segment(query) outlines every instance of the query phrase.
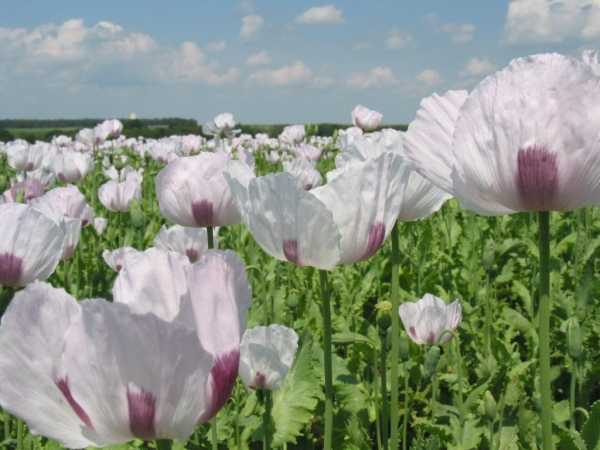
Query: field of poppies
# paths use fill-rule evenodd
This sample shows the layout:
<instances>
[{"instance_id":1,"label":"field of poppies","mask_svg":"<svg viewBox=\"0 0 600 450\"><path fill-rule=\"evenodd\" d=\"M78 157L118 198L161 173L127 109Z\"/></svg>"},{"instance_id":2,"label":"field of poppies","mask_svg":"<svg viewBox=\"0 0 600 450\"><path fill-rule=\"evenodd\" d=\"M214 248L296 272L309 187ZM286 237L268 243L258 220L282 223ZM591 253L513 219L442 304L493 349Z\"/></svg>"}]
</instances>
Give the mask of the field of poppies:
<instances>
[{"instance_id":1,"label":"field of poppies","mask_svg":"<svg viewBox=\"0 0 600 450\"><path fill-rule=\"evenodd\" d=\"M600 170L600 62L588 52L581 60L555 54L521 58L481 82L472 92L452 91L424 99L406 133L382 127L382 115L359 105L351 112L354 126L325 139L302 125L287 126L279 137L239 134L233 114L222 113L203 126L204 135L173 136L159 140L122 137L122 124L115 119L48 142L0 142L0 401L0 448L26 450L98 447L164 449L566 449L589 450L600 448L600 309L598 285Z\"/></svg>"}]
</instances>

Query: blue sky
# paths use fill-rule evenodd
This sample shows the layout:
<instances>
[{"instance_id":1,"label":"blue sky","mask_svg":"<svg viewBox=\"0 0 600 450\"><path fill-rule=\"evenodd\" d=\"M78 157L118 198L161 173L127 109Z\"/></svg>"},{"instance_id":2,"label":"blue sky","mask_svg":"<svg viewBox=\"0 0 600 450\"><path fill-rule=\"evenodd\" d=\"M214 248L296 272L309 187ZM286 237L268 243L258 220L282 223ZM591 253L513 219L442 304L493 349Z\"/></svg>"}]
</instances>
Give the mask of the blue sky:
<instances>
[{"instance_id":1,"label":"blue sky","mask_svg":"<svg viewBox=\"0 0 600 450\"><path fill-rule=\"evenodd\" d=\"M0 26L0 116L38 118L123 117L134 111L140 117L181 116L205 121L219 112L229 111L244 123L349 122L351 108L360 103L382 112L386 123L405 123L411 121L422 96L457 88L471 88L484 77L519 56L548 51L576 54L584 48L595 48L600 42L600 6L598 0L481 0L401 2L397 0L320 2L271 0L207 1L105 0L101 2L66 0L4 0Z\"/></svg>"}]
</instances>

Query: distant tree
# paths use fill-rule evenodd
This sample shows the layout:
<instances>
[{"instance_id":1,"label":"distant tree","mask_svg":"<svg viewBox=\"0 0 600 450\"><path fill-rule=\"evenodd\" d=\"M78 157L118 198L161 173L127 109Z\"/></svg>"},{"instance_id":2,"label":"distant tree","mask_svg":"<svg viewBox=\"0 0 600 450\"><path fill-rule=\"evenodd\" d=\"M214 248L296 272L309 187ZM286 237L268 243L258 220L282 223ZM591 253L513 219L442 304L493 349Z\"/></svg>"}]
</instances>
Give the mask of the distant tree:
<instances>
[{"instance_id":1,"label":"distant tree","mask_svg":"<svg viewBox=\"0 0 600 450\"><path fill-rule=\"evenodd\" d=\"M15 138L12 133L11 134L8 130L0 128L0 141L2 142L6 142L14 140Z\"/></svg>"}]
</instances>

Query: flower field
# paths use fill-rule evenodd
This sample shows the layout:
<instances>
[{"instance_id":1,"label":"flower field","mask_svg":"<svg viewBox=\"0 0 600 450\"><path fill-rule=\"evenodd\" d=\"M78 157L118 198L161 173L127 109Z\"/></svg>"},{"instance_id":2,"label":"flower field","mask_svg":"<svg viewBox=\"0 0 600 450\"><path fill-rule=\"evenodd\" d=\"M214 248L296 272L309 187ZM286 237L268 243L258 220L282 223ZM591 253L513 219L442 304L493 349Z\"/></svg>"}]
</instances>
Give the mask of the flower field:
<instances>
[{"instance_id":1,"label":"flower field","mask_svg":"<svg viewBox=\"0 0 600 450\"><path fill-rule=\"evenodd\" d=\"M353 126L330 137L315 136L304 124L286 127L279 137L239 134L233 114L222 113L203 126L203 135L174 136L156 140L121 136L122 124L115 119L48 142L0 142L0 365L0 448L26 450L95 447L177 449L592 449L600 448L600 310L598 281L600 172L600 63L588 52L582 60L555 54L521 58L481 82L472 92L453 91L425 98L406 133L381 127L382 115L361 105L352 110Z\"/></svg>"}]
</instances>

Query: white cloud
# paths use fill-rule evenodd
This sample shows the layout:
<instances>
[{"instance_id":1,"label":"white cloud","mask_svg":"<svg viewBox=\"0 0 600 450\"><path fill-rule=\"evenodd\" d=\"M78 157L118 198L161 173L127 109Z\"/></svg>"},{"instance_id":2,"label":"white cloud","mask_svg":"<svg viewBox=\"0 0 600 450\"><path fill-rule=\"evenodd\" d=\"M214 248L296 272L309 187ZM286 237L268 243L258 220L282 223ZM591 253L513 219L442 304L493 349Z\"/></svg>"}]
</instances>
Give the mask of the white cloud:
<instances>
[{"instance_id":1,"label":"white cloud","mask_svg":"<svg viewBox=\"0 0 600 450\"><path fill-rule=\"evenodd\" d=\"M71 90L75 90L89 84L101 86L156 82L172 83L183 82L197 82L209 84L220 84L237 81L240 72L234 68L221 68L218 63L208 60L201 48L196 43L186 42L177 47L160 46L149 34L128 31L118 24L104 20L88 27L81 19L70 19L61 24L46 24L31 29L19 28L0 28L0 67L6 68L5 76L21 79L43 80L46 86L62 86Z\"/></svg>"},{"instance_id":2,"label":"white cloud","mask_svg":"<svg viewBox=\"0 0 600 450\"><path fill-rule=\"evenodd\" d=\"M12 52L22 60L26 59L31 63L47 61L80 61L89 58L90 54L100 55L112 58L129 57L135 54L148 52L154 50L157 46L153 38L146 34L127 32L120 26L106 21L99 22L91 27L87 27L81 19L70 19L59 25L47 24L28 30L24 28L0 28L0 39L2 43L2 53Z\"/></svg>"},{"instance_id":3,"label":"white cloud","mask_svg":"<svg viewBox=\"0 0 600 450\"><path fill-rule=\"evenodd\" d=\"M428 86L433 86L441 83L442 79L441 75L436 71L432 69L425 69L416 76L417 80L424 84Z\"/></svg>"},{"instance_id":4,"label":"white cloud","mask_svg":"<svg viewBox=\"0 0 600 450\"><path fill-rule=\"evenodd\" d=\"M242 17L242 26L240 32L240 37L243 39L249 39L255 36L260 30L264 24L264 19L260 15L254 14L253 14Z\"/></svg>"},{"instance_id":5,"label":"white cloud","mask_svg":"<svg viewBox=\"0 0 600 450\"><path fill-rule=\"evenodd\" d=\"M219 85L234 82L239 79L239 70L235 68L231 68L220 71L218 65L207 61L205 55L200 47L194 43L189 41L181 44L179 48L173 51L168 55L166 64L162 65L160 72L161 78L165 81L202 82L212 85Z\"/></svg>"},{"instance_id":6,"label":"white cloud","mask_svg":"<svg viewBox=\"0 0 600 450\"><path fill-rule=\"evenodd\" d=\"M592 39L600 37L600 2L596 0L513 0L509 3L504 29L506 41L512 44L531 43L557 43L569 38Z\"/></svg>"},{"instance_id":7,"label":"white cloud","mask_svg":"<svg viewBox=\"0 0 600 450\"><path fill-rule=\"evenodd\" d=\"M388 49L401 49L405 47L412 41L412 37L410 34L402 32L397 30L392 30L394 31L389 32L385 42L385 44Z\"/></svg>"},{"instance_id":8,"label":"white cloud","mask_svg":"<svg viewBox=\"0 0 600 450\"><path fill-rule=\"evenodd\" d=\"M307 66L302 61L298 60L291 64L275 69L265 69L252 73L249 77L249 81L259 84L274 86L291 86L298 85L318 87L323 87L328 86L333 83L332 78L316 76L311 69Z\"/></svg>"},{"instance_id":9,"label":"white cloud","mask_svg":"<svg viewBox=\"0 0 600 450\"><path fill-rule=\"evenodd\" d=\"M246 64L250 66L254 66L265 65L270 64L271 60L269 53L263 50L249 56L246 61Z\"/></svg>"},{"instance_id":10,"label":"white cloud","mask_svg":"<svg viewBox=\"0 0 600 450\"><path fill-rule=\"evenodd\" d=\"M469 60L461 73L462 76L468 76L479 77L483 75L486 75L492 72L496 69L496 65L487 59L474 57Z\"/></svg>"},{"instance_id":11,"label":"white cloud","mask_svg":"<svg viewBox=\"0 0 600 450\"><path fill-rule=\"evenodd\" d=\"M224 51L226 49L227 45L226 41L224 40L218 40L220 41L215 41L209 42L206 46L206 50L210 52L215 52L215 53Z\"/></svg>"},{"instance_id":12,"label":"white cloud","mask_svg":"<svg viewBox=\"0 0 600 450\"><path fill-rule=\"evenodd\" d=\"M296 18L297 23L313 25L318 24L338 24L343 22L344 20L342 11L332 4L328 4L326 5L309 8Z\"/></svg>"},{"instance_id":13,"label":"white cloud","mask_svg":"<svg viewBox=\"0 0 600 450\"><path fill-rule=\"evenodd\" d=\"M458 24L449 23L440 25L440 31L448 34L451 36L451 40L455 43L465 43L471 41L476 30L476 26L472 24L468 23L464 24Z\"/></svg>"},{"instance_id":14,"label":"white cloud","mask_svg":"<svg viewBox=\"0 0 600 450\"><path fill-rule=\"evenodd\" d=\"M380 66L369 70L366 72L356 72L351 75L348 81L348 83L351 87L365 89L375 87L383 87L397 84L399 82L391 69L385 66Z\"/></svg>"},{"instance_id":15,"label":"white cloud","mask_svg":"<svg viewBox=\"0 0 600 450\"><path fill-rule=\"evenodd\" d=\"M358 51L365 50L371 48L371 44L368 42L363 42L365 41L361 42L357 42L352 45L352 50L354 51Z\"/></svg>"}]
</instances>

